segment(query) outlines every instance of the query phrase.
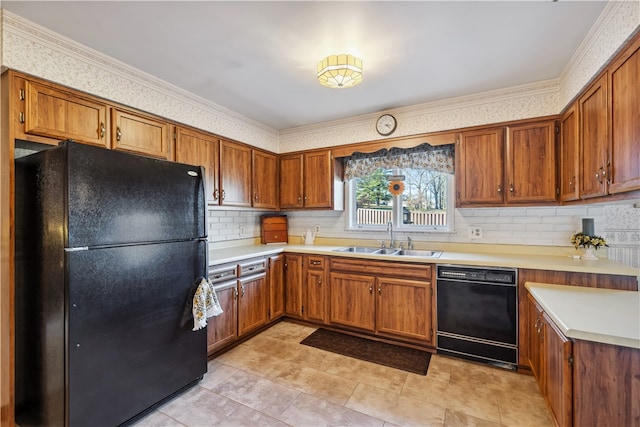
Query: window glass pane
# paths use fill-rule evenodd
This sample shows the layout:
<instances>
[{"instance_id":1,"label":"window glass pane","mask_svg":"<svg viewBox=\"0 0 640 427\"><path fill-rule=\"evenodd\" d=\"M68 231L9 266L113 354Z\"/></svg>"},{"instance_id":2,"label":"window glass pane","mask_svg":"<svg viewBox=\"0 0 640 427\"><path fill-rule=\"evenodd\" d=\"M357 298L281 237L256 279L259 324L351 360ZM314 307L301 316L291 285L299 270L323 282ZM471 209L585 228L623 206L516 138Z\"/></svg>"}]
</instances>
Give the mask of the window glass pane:
<instances>
[{"instance_id":1,"label":"window glass pane","mask_svg":"<svg viewBox=\"0 0 640 427\"><path fill-rule=\"evenodd\" d=\"M402 224L408 226L447 226L448 191L449 175L444 173L423 169L404 169L400 171L400 175L404 175L404 190L401 197L402 213Z\"/></svg>"},{"instance_id":2,"label":"window glass pane","mask_svg":"<svg viewBox=\"0 0 640 427\"><path fill-rule=\"evenodd\" d=\"M392 220L392 196L388 189L387 172L382 169L377 169L374 173L364 178L358 178L354 179L355 197L355 213L354 224L358 226L367 225L383 225Z\"/></svg>"}]
</instances>

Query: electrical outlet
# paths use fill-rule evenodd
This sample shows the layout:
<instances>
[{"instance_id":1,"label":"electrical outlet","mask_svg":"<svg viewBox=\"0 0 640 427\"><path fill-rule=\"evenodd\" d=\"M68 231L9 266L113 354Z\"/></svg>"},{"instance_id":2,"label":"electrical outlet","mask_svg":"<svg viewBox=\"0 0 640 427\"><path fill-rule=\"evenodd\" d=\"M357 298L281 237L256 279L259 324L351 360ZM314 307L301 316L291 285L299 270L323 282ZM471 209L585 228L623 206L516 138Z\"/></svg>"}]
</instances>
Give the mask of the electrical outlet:
<instances>
[{"instance_id":1,"label":"electrical outlet","mask_svg":"<svg viewBox=\"0 0 640 427\"><path fill-rule=\"evenodd\" d=\"M321 232L320 231L320 225L314 225L314 231L317 233Z\"/></svg>"},{"instance_id":2,"label":"electrical outlet","mask_svg":"<svg viewBox=\"0 0 640 427\"><path fill-rule=\"evenodd\" d=\"M242 235L245 233L245 228L244 226L240 226L239 229L239 234Z\"/></svg>"},{"instance_id":3,"label":"electrical outlet","mask_svg":"<svg viewBox=\"0 0 640 427\"><path fill-rule=\"evenodd\" d=\"M471 239L482 239L483 237L483 228L476 226L470 226L468 229L468 237Z\"/></svg>"}]
</instances>

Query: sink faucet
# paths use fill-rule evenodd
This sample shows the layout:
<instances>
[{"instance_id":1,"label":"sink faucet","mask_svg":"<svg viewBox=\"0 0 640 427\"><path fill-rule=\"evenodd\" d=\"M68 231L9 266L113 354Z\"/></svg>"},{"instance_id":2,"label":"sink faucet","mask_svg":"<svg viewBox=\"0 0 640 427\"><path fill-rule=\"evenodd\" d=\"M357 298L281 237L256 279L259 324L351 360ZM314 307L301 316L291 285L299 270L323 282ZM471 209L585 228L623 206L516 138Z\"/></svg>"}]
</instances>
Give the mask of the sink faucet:
<instances>
[{"instance_id":1,"label":"sink faucet","mask_svg":"<svg viewBox=\"0 0 640 427\"><path fill-rule=\"evenodd\" d=\"M389 221L387 224L387 230L389 233L390 238L389 247L391 248L395 248L395 243L393 235L393 225L392 221Z\"/></svg>"},{"instance_id":2,"label":"sink faucet","mask_svg":"<svg viewBox=\"0 0 640 427\"><path fill-rule=\"evenodd\" d=\"M414 249L413 243L411 237L407 237L407 249L412 250Z\"/></svg>"}]
</instances>

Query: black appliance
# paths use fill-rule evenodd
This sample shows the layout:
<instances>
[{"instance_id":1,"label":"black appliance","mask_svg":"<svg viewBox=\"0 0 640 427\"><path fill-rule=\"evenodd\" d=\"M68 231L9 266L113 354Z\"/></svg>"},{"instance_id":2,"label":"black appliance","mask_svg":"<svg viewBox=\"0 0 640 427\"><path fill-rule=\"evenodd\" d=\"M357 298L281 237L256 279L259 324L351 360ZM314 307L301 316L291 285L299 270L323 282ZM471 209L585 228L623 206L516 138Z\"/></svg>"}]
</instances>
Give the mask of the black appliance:
<instances>
[{"instance_id":1,"label":"black appliance","mask_svg":"<svg viewBox=\"0 0 640 427\"><path fill-rule=\"evenodd\" d=\"M462 266L438 265L437 270L437 352L466 358L514 370L517 368L518 356L517 349L518 327L517 304L517 273L516 269L500 268L486 268Z\"/></svg>"},{"instance_id":2,"label":"black appliance","mask_svg":"<svg viewBox=\"0 0 640 427\"><path fill-rule=\"evenodd\" d=\"M131 422L163 400L197 382L207 370L206 329L192 331L194 321L189 317L190 299L198 277L206 277L207 253L204 188L202 170L193 166L148 158L66 141L57 146L16 160L16 417L19 425L113 426Z\"/></svg>"}]
</instances>

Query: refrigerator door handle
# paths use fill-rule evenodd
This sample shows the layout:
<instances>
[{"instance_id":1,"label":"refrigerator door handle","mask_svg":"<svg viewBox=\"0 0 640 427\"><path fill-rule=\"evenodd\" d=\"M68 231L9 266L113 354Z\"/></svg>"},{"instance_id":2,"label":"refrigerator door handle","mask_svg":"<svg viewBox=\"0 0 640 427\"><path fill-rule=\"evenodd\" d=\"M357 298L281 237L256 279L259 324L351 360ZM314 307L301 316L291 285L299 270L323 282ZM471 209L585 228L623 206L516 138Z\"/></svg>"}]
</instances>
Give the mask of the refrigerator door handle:
<instances>
[{"instance_id":1,"label":"refrigerator door handle","mask_svg":"<svg viewBox=\"0 0 640 427\"><path fill-rule=\"evenodd\" d=\"M89 247L87 246L82 246L80 247L63 248L65 252L69 252L84 251L89 250Z\"/></svg>"}]
</instances>

